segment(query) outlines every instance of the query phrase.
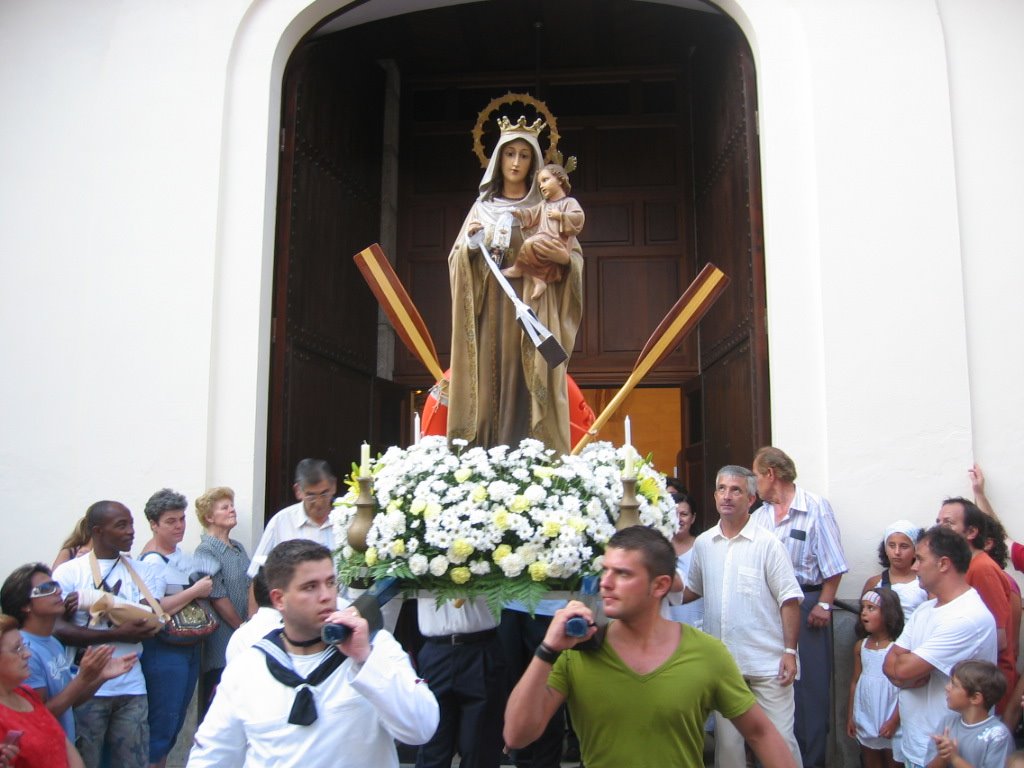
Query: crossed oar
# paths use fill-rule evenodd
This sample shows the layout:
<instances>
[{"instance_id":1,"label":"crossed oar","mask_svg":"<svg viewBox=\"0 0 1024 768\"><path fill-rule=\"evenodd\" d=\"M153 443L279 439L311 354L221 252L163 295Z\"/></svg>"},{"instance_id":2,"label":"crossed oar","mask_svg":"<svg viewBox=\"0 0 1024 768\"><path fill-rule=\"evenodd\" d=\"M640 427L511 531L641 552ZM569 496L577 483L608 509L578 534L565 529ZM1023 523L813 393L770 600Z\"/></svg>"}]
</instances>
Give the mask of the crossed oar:
<instances>
[{"instance_id":1,"label":"crossed oar","mask_svg":"<svg viewBox=\"0 0 1024 768\"><path fill-rule=\"evenodd\" d=\"M725 274L709 262L662 320L640 354L627 380L597 418L591 428L574 447L572 453L579 453L607 422L628 395L697 325L724 290L729 281ZM422 318L378 243L374 244L354 255L355 262L404 344L424 365L438 382L444 379L433 342Z\"/></svg>"}]
</instances>

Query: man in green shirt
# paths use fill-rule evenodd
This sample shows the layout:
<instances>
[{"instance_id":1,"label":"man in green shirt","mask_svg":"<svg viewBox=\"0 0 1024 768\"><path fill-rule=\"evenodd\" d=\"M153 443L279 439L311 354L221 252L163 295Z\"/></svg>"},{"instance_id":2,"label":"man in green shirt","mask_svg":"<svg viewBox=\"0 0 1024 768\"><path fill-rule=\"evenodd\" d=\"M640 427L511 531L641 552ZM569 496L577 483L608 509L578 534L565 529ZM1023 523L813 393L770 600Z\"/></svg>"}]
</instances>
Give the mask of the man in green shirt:
<instances>
[{"instance_id":1,"label":"man in green shirt","mask_svg":"<svg viewBox=\"0 0 1024 768\"><path fill-rule=\"evenodd\" d=\"M766 768L795 768L793 758L782 738L753 697L723 643L691 627L660 617L660 603L670 589L675 571L675 552L666 538L654 530L638 526L617 532L607 544L600 587L605 613L611 619L599 650L593 651L570 650L598 632L593 625L584 639L565 636L566 620L578 615L592 623L592 611L575 600L555 614L541 646L511 695L506 709L504 737L509 748L521 748L536 739L559 706L566 700L581 743L582 760L590 768L670 768L702 765L703 725L712 709L720 712L733 722Z\"/></svg>"}]
</instances>

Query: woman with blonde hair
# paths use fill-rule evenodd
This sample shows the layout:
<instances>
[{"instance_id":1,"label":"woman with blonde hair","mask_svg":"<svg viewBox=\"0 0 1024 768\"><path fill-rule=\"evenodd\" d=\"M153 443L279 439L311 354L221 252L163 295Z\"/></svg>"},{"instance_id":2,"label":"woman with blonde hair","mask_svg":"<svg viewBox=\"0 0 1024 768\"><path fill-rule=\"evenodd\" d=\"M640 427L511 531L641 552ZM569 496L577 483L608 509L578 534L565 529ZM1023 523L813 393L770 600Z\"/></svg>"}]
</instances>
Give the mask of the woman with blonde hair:
<instances>
[{"instance_id":1,"label":"woman with blonde hair","mask_svg":"<svg viewBox=\"0 0 1024 768\"><path fill-rule=\"evenodd\" d=\"M13 744L6 742L0 746L0 768L17 765L26 768L85 768L82 758L68 739L60 724L34 691L22 685L29 675L28 661L31 655L21 636L16 618L0 613L0 732L7 734L20 733Z\"/></svg>"},{"instance_id":2,"label":"woman with blonde hair","mask_svg":"<svg viewBox=\"0 0 1024 768\"><path fill-rule=\"evenodd\" d=\"M248 583L246 573L251 561L244 547L228 535L237 523L233 489L226 487L216 487L208 490L195 501L196 516L204 529L199 546L194 550L197 561L215 564L202 568L212 575L214 584L210 596L211 605L218 614L220 624L216 631L208 637L204 643L199 691L200 718L205 714L226 662L226 648L231 635L248 617Z\"/></svg>"}]
</instances>

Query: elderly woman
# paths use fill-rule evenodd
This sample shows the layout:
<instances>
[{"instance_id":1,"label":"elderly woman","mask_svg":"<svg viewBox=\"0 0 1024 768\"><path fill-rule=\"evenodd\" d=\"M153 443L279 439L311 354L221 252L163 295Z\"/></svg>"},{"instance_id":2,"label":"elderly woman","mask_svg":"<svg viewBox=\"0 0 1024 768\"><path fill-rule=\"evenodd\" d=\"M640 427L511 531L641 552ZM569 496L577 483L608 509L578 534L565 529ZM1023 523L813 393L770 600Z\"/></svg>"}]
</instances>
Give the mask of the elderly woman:
<instances>
[{"instance_id":1,"label":"elderly woman","mask_svg":"<svg viewBox=\"0 0 1024 768\"><path fill-rule=\"evenodd\" d=\"M15 618L0 613L0 733L20 732L16 745L6 744L0 746L0 768L17 765L27 768L83 768L84 764L78 752L70 742L61 726L34 691L21 685L29 674L28 660L31 654L24 644Z\"/></svg>"},{"instance_id":2,"label":"elderly woman","mask_svg":"<svg viewBox=\"0 0 1024 768\"><path fill-rule=\"evenodd\" d=\"M513 264L524 239L513 212L537 206L542 200L535 176L542 165L537 126L527 126L522 118L515 124L500 120L501 134L479 187L479 196L471 209L449 256L452 310L451 377L447 437L486 447L503 444L515 446L524 438L532 437L565 454L570 450L569 412L565 364L551 368L518 326L513 306L490 272L480 251L471 245L468 238L483 230L485 245L504 268ZM511 284L568 353L572 351L582 315L582 255L577 242L564 258L565 275L536 298L524 296L520 279Z\"/></svg>"},{"instance_id":3,"label":"elderly woman","mask_svg":"<svg viewBox=\"0 0 1024 768\"><path fill-rule=\"evenodd\" d=\"M190 645L171 645L158 636L143 641L141 664L146 681L149 730L149 765L162 768L182 726L198 679L201 642ZM187 499L181 494L165 488L152 495L145 505L144 512L154 537L143 547L140 558L163 573L166 589L161 605L168 614L174 614L194 599L208 597L214 584L208 575L191 583L190 574L196 570L192 558L179 547L185 532L185 514Z\"/></svg>"},{"instance_id":4,"label":"elderly woman","mask_svg":"<svg viewBox=\"0 0 1024 768\"><path fill-rule=\"evenodd\" d=\"M248 617L248 586L246 574L250 560L243 546L228 536L237 523L233 490L226 487L215 487L202 494L195 502L196 515L204 529L196 554L197 559L215 562L217 566L211 598L211 602L220 619L220 627L206 639L203 654L199 704L201 717L205 714L226 662L225 653L230 636Z\"/></svg>"}]
</instances>

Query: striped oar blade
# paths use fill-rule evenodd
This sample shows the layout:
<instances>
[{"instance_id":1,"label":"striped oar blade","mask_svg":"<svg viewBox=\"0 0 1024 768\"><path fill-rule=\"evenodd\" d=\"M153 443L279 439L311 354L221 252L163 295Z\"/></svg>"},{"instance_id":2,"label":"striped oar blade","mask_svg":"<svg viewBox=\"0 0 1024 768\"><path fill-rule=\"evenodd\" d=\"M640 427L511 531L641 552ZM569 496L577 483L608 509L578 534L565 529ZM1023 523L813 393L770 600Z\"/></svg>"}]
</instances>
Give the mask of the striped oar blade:
<instances>
[{"instance_id":1,"label":"striped oar blade","mask_svg":"<svg viewBox=\"0 0 1024 768\"><path fill-rule=\"evenodd\" d=\"M381 247L376 243L354 255L354 261L404 344L426 367L436 381L440 381L444 377L432 339L422 318L388 260Z\"/></svg>"},{"instance_id":2,"label":"striped oar blade","mask_svg":"<svg viewBox=\"0 0 1024 768\"><path fill-rule=\"evenodd\" d=\"M648 340L627 380L597 418L586 434L574 446L572 453L577 455L610 419L628 395L656 365L664 359L700 321L724 290L729 281L725 274L709 262L667 314Z\"/></svg>"}]
</instances>

